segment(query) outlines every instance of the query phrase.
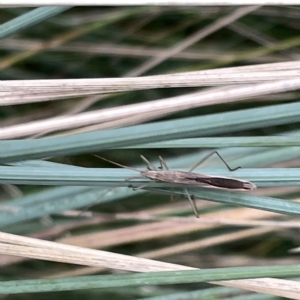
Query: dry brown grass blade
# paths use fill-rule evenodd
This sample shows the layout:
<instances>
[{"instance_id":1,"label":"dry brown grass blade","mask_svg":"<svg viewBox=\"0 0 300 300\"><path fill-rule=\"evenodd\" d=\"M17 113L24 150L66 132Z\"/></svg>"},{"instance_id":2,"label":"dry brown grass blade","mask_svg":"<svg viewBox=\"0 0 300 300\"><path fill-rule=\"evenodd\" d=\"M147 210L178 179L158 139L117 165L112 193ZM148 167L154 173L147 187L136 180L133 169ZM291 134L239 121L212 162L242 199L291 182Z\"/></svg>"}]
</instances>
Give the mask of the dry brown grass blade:
<instances>
[{"instance_id":1,"label":"dry brown grass blade","mask_svg":"<svg viewBox=\"0 0 300 300\"><path fill-rule=\"evenodd\" d=\"M58 243L34 239L0 232L0 240L4 243L0 243L0 253L47 260L78 264L94 266L102 266L113 269L141 272L166 271L177 270L183 270L196 269L190 267L151 260L97 250L65 245ZM286 297L290 297L299 291L299 284L295 285L293 281L281 280L279 286L277 279L265 278L252 280L239 280L210 282L215 284L235 287L257 291L274 295L280 295ZM285 284L285 289L281 288L283 283ZM293 299L300 299L300 298L291 298Z\"/></svg>"},{"instance_id":2,"label":"dry brown grass blade","mask_svg":"<svg viewBox=\"0 0 300 300\"><path fill-rule=\"evenodd\" d=\"M188 222L181 222L180 226L174 226L174 221L167 220L146 224L141 224L113 230L109 230L104 232L97 232L68 237L60 240L59 242L92 248L106 247L126 243L130 243L132 242L177 235L195 231L204 230L215 228L221 225L211 224L204 224L196 219L196 221ZM224 211L205 214L205 218L212 218L216 219L223 218L239 220L253 220L262 218L266 219L274 216L278 216L278 214L259 210L243 208L236 208L229 211Z\"/></svg>"},{"instance_id":3,"label":"dry brown grass blade","mask_svg":"<svg viewBox=\"0 0 300 300\"><path fill-rule=\"evenodd\" d=\"M149 114L155 114L155 118L174 112L217 103L239 101L267 94L292 90L296 89L300 87L300 78L292 78L294 79L247 85L235 86L210 89L182 96L136 104L122 106L116 108L112 108L87 112L72 116L63 116L51 118L40 121L33 121L26 124L21 124L9 126L5 128L0 129L0 139L5 139L21 137L36 134L47 131L65 130L93 124L97 124L105 122L110 122L120 118L124 118L138 114L145 115L146 119L149 119Z\"/></svg>"}]
</instances>

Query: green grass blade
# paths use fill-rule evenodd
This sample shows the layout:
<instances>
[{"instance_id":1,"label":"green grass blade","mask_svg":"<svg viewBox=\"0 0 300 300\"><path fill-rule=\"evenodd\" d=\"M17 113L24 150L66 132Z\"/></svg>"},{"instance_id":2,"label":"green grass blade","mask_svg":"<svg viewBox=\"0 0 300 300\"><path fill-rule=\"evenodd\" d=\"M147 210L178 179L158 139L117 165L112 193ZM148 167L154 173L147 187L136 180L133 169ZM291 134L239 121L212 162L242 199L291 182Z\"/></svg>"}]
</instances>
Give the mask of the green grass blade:
<instances>
[{"instance_id":1,"label":"green grass blade","mask_svg":"<svg viewBox=\"0 0 300 300\"><path fill-rule=\"evenodd\" d=\"M300 265L292 265L270 266L220 268L196 270L165 272L153 272L134 274L110 275L104 275L68 278L49 279L29 280L9 281L0 283L0 293L5 294L32 293L51 291L61 291L100 288L116 288L130 286L155 285L190 283L195 283L212 281L227 280L270 277L288 277L300 275Z\"/></svg>"},{"instance_id":2,"label":"green grass blade","mask_svg":"<svg viewBox=\"0 0 300 300\"><path fill-rule=\"evenodd\" d=\"M160 141L186 137L201 136L211 134L219 134L273 125L287 124L299 121L300 113L300 103L289 103L259 108L254 108L230 112L212 114L205 116L187 118L175 120L158 122L133 126L129 127L98 131L54 137L29 140L9 140L0 142L0 162L4 163L35 158L41 158L46 156L63 155L103 150L107 149Z\"/></svg>"},{"instance_id":3,"label":"green grass blade","mask_svg":"<svg viewBox=\"0 0 300 300\"><path fill-rule=\"evenodd\" d=\"M189 193L199 199L209 200L221 203L224 203L236 206L241 206L259 209L279 213L293 215L300 215L300 203L292 201L262 196L258 196L246 193L238 192L234 192L226 190L203 188L194 188L190 187L192 188L188 188ZM184 194L184 192L177 189L176 190L177 193Z\"/></svg>"},{"instance_id":4,"label":"green grass blade","mask_svg":"<svg viewBox=\"0 0 300 300\"><path fill-rule=\"evenodd\" d=\"M61 168L58 173L56 169L40 167L41 168L0 166L0 182L10 184L25 184L48 185L103 186L114 186L117 184L120 186L129 186L125 179L135 176L139 176L140 174L132 170L112 168L112 169L100 168L102 169L79 168L77 170L73 167L69 168ZM240 169L233 172L222 169L201 169L201 173L219 176L234 177L242 179L246 179L262 186L287 186L300 184L300 169L296 168L271 168L269 169ZM139 179L135 179L131 181L137 184L143 184L150 181L143 176ZM162 186L158 183L152 184L156 187ZM186 169L180 169L183 171L189 171ZM168 186L171 184L162 184Z\"/></svg>"},{"instance_id":5,"label":"green grass blade","mask_svg":"<svg viewBox=\"0 0 300 300\"><path fill-rule=\"evenodd\" d=\"M71 8L71 6L44 6L46 7L41 7L34 9L31 11L13 19L1 25L0 26L0 38L3 38L11 34L12 34L41 22L48 19L49 18L67 10Z\"/></svg>"},{"instance_id":6,"label":"green grass blade","mask_svg":"<svg viewBox=\"0 0 300 300\"><path fill-rule=\"evenodd\" d=\"M279 147L300 146L300 136L260 136L246 137L240 136L242 137L213 137L193 138L181 139L141 144L124 147L121 148L131 149L152 149L175 148L212 148L235 147ZM118 149L122 147L118 147Z\"/></svg>"}]
</instances>

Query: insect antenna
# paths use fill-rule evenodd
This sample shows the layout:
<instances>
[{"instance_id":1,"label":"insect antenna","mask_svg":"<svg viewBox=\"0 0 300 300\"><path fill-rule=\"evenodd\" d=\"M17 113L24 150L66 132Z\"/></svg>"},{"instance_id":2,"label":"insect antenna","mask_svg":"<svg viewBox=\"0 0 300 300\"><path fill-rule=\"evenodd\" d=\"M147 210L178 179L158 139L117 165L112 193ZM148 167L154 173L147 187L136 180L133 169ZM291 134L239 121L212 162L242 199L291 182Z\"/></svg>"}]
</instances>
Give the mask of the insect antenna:
<instances>
[{"instance_id":1,"label":"insect antenna","mask_svg":"<svg viewBox=\"0 0 300 300\"><path fill-rule=\"evenodd\" d=\"M119 166L123 168L129 169L139 172L140 172L142 171L138 169L133 167L126 166L116 162L110 160L105 158L98 155L93 154L95 155L94 156L108 162L117 166Z\"/></svg>"},{"instance_id":2,"label":"insect antenna","mask_svg":"<svg viewBox=\"0 0 300 300\"><path fill-rule=\"evenodd\" d=\"M108 162L121 167L124 168L133 170L138 172L142 172L139 169L123 165L116 162L114 162L98 155L93 154L95 155L94 156ZM116 185L107 190L100 195L99 199L101 198L111 191L117 188L118 186L118 184L116 184ZM94 203L91 204L82 209L78 216L80 216L90 208L96 204ZM133 176L125 179L124 182L131 181L129 180L141 178L145 177L143 176Z\"/></svg>"}]
</instances>

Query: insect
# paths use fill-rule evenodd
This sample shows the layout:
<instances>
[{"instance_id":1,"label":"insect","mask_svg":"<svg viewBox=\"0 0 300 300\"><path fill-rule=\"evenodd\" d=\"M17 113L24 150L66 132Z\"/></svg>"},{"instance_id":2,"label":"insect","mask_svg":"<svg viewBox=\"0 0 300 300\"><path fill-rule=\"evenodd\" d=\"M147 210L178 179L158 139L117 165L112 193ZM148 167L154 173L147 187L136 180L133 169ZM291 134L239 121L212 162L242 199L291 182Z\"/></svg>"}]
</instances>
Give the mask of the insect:
<instances>
[{"instance_id":1,"label":"insect","mask_svg":"<svg viewBox=\"0 0 300 300\"><path fill-rule=\"evenodd\" d=\"M213 151L206 156L190 169L188 172L176 170L170 170L161 156L159 156L160 166L158 169L152 164L142 155L140 156L147 166L147 170L141 170L114 162L102 157L95 155L97 157L111 163L121 167L134 170L139 172L140 176L131 177L125 180L127 181L142 177L146 177L152 180L152 181L161 182L191 186L207 187L223 189L244 190L253 190L257 188L255 184L249 181L234 178L230 177L210 175L201 173L192 173L193 170L215 153L230 171L235 171L241 167L231 168L217 151ZM189 193L186 187L183 187L184 191L190 202L197 219L199 216L194 199ZM150 185L153 182L149 182L133 189L135 190L142 189Z\"/></svg>"}]
</instances>

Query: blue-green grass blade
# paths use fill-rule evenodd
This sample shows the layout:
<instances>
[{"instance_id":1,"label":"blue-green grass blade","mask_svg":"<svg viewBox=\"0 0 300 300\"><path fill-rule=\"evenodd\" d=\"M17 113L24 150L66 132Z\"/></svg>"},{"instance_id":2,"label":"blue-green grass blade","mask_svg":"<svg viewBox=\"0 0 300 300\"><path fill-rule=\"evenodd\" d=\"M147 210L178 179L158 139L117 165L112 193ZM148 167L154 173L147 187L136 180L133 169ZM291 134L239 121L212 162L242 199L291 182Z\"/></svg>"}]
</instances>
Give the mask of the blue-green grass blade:
<instances>
[{"instance_id":1,"label":"blue-green grass blade","mask_svg":"<svg viewBox=\"0 0 300 300\"><path fill-rule=\"evenodd\" d=\"M130 182L125 182L124 179L136 174L135 171L123 169L104 169L84 170L84 168L78 168L78 172L74 173L79 177L72 182L82 187L75 186L73 191L71 187L60 188L62 190L53 189L53 193L49 191L39 193L32 198L29 196L6 203L5 201L2 205L20 208L10 212L6 211L0 213L0 226L4 227L14 223L65 210L74 208L83 207L92 203L102 203L115 200L132 195L136 195L136 192L129 188L125 188L130 184L134 186L139 186L150 181L146 178L140 178ZM217 189L188 186L189 193L200 199L205 199L227 204L255 208L285 214L300 215L300 203L276 198L252 195L246 192L240 192ZM234 172L243 175L242 179L252 174L252 176L263 181L267 177L264 177L268 172L273 181L268 183L277 186L286 180L291 180L290 184L295 180L300 185L300 169L274 169L260 170L242 169ZM148 189L162 189L166 192L170 192L170 188L175 186L168 183L152 183ZM74 167L69 171L63 168L60 172L51 174L59 174L59 183L65 177L70 176L74 171ZM222 170L211 170L210 174L226 176L233 172ZM34 168L30 175L37 175L36 181L41 175L45 181L45 174L50 171L48 167L42 174L34 174ZM103 189L89 189L83 186L88 184L100 186L103 185ZM117 187L108 194L105 193L108 186ZM183 193L181 187L177 185L174 192ZM85 178L83 171L96 171L94 172L88 172ZM82 178L90 180L83 183ZM35 202L34 199L43 199ZM66 171L72 173L67 175ZM290 177L287 175L290 170ZM106 180L101 183L101 179ZM66 184L70 185L71 181Z\"/></svg>"},{"instance_id":2,"label":"blue-green grass blade","mask_svg":"<svg viewBox=\"0 0 300 300\"><path fill-rule=\"evenodd\" d=\"M97 186L114 186L118 183L118 186L128 186L129 184L126 179L137 176L141 176L141 178L129 180L137 184L146 184L150 179L140 175L137 171L118 168L101 168L97 169L87 168L76 168L72 166L71 168L62 168L58 171L54 169L42 167L38 168L26 167L22 167L0 166L0 183L12 184L41 185L54 185ZM236 177L234 178L249 180L262 187L271 186L288 186L300 184L300 168L287 168L240 169L233 172L223 169L201 169L201 173L216 176ZM171 184L153 183L154 187L167 186ZM180 169L180 171L189 171L186 169Z\"/></svg>"},{"instance_id":3,"label":"blue-green grass blade","mask_svg":"<svg viewBox=\"0 0 300 300\"><path fill-rule=\"evenodd\" d=\"M41 22L50 18L51 17L61 13L71 8L71 6L44 6L46 7L41 7L34 9L15 18L1 25L0 26L0 38L3 38L11 34L12 34Z\"/></svg>"},{"instance_id":4,"label":"blue-green grass blade","mask_svg":"<svg viewBox=\"0 0 300 300\"><path fill-rule=\"evenodd\" d=\"M5 207L9 206L13 209L10 211L0 211L0 225L1 229L14 224L47 215L67 210L81 207L85 207L91 204L96 204L114 201L137 193L131 189L125 188L117 188L108 194L106 189L92 189L85 187L66 187L70 189L70 193L67 195L54 198L55 192L61 192L55 188L53 191L52 197L44 198L40 197L40 201L34 202L36 203L31 202L30 205L14 205L14 203L1 203ZM35 197L35 199L38 195L43 196L43 192L39 192ZM16 200L21 204L23 199L20 198Z\"/></svg>"},{"instance_id":5,"label":"blue-green grass blade","mask_svg":"<svg viewBox=\"0 0 300 300\"><path fill-rule=\"evenodd\" d=\"M261 108L253 108L230 112L212 114L204 116L157 122L121 128L60 136L26 140L14 140L0 141L0 163L4 163L35 158L41 158L49 156L64 155L97 151L119 147L123 147L145 143L155 142L169 140L213 134L219 134L274 125L286 124L298 122L300 117L300 103L293 103L274 105Z\"/></svg>"},{"instance_id":6,"label":"blue-green grass blade","mask_svg":"<svg viewBox=\"0 0 300 300\"><path fill-rule=\"evenodd\" d=\"M21 207L22 209L9 215L4 212L0 223L1 227L49 214L60 212L65 210L88 206L92 204L102 203L122 199L132 195L138 195L132 189L125 187L130 184L123 181L127 177L139 174L134 171L117 168L113 169L89 169L44 161L26 161L22 162L14 163L15 167L0 167L0 172L5 168L11 169L10 180L14 175L18 180L22 180L21 174L23 174L23 182L28 181L30 176L36 175L35 180L39 180L45 182L47 178L44 175L47 173L60 184L62 179L68 179L68 185L72 182L77 184L79 179L81 186L76 186L58 187L52 188L12 200L1 202L3 206ZM234 172L228 172L224 167L217 157L212 157L208 162L208 167L224 168L222 169L206 169L198 168L194 172L207 172L213 174L234 177L254 181L259 185L284 185L297 184L298 173L298 169L251 169L241 169ZM299 147L289 147L277 149L269 148L256 150L252 149L236 148L221 149L221 153L232 167L240 166L254 165L261 163L267 164L300 156L299 155ZM203 157L205 153L196 154L165 159L171 169L182 169L182 167L192 166ZM261 209L269 209L268 205L265 205L265 199L261 199ZM246 198L243 205L251 206L251 199ZM124 186L112 190L108 193L104 193L110 188L122 185ZM136 183L145 183L147 178L140 178ZM92 188L86 185L104 186L102 188ZM43 177L39 171L40 167L44 172ZM138 167L144 170L146 166L140 165ZM159 165L157 159L153 162L157 166ZM161 188L161 184L157 184L155 188ZM274 202L270 202L270 206L273 206ZM170 187L165 187L170 192ZM140 193L146 192L141 189ZM283 205L277 206L282 209ZM22 166L27 168L22 170ZM21 168L19 173L17 168ZM73 171L78 169L78 173ZM285 213L284 209L280 212ZM87 183L93 179L93 182ZM297 211L298 208L293 207Z\"/></svg>"},{"instance_id":7,"label":"blue-green grass blade","mask_svg":"<svg viewBox=\"0 0 300 300\"><path fill-rule=\"evenodd\" d=\"M252 278L275 277L279 278L296 276L300 276L300 265L292 264L294 265L268 266L234 267L226 268L220 268L196 270L165 272L153 272L133 274L103 275L74 277L68 278L46 279L9 281L0 283L0 294L34 293L52 291L62 291L99 288L115 288L132 286L157 285L192 283L226 280L245 279Z\"/></svg>"},{"instance_id":8,"label":"blue-green grass blade","mask_svg":"<svg viewBox=\"0 0 300 300\"><path fill-rule=\"evenodd\" d=\"M146 166L141 164L137 167L137 171L119 168L108 169L102 168L86 168L46 161L35 160L15 163L10 166L0 166L0 183L17 184L60 185L104 186L115 186L116 182L120 186L128 186L128 183L124 181L128 178L140 175L138 171L146 170ZM259 186L281 186L295 185L299 184L299 178L300 171L296 168L271 168L247 169L243 167L254 165L266 165L299 157L300 147L288 147L286 148L260 148L255 150L247 148L226 148L219 151L231 167L243 166L242 168L233 172L227 170L224 165L216 155L211 157L204 168L200 166L192 172L231 177L252 181ZM207 152L202 152L178 157L165 159L170 169L188 171L189 168L204 157ZM142 184L148 181L143 175L138 181ZM158 158L152 160L155 166L159 166ZM206 168L207 165L212 168Z\"/></svg>"},{"instance_id":9,"label":"blue-green grass blade","mask_svg":"<svg viewBox=\"0 0 300 300\"><path fill-rule=\"evenodd\" d=\"M199 188L189 187L188 189L189 193L197 199L209 200L216 202L229 204L235 206L241 206L258 209L279 213L291 215L300 215L300 203L298 202L276 198L269 197L263 196L258 196L245 192L241 192L225 190L209 188ZM184 191L180 191L179 188L176 188L175 193L184 194Z\"/></svg>"},{"instance_id":10,"label":"blue-green grass blade","mask_svg":"<svg viewBox=\"0 0 300 300\"><path fill-rule=\"evenodd\" d=\"M211 137L195 138L179 139L167 141L158 142L135 145L124 147L117 147L116 149L124 148L129 149L152 149L175 148L211 148L234 147L279 147L300 146L300 135L296 136L258 136L246 137L242 136L238 137Z\"/></svg>"}]
</instances>

